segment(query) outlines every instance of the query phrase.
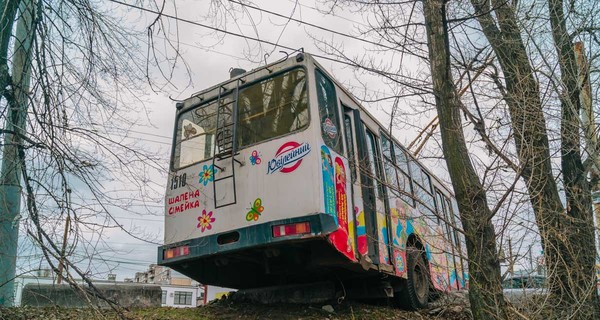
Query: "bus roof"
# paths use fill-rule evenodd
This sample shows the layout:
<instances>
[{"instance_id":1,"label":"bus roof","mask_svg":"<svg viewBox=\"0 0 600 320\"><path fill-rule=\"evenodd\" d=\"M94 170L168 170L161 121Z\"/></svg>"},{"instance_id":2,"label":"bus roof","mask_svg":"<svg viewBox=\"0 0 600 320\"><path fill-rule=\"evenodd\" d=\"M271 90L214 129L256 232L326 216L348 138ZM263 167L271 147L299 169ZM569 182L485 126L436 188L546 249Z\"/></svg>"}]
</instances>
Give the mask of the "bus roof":
<instances>
[{"instance_id":1,"label":"bus roof","mask_svg":"<svg viewBox=\"0 0 600 320\"><path fill-rule=\"evenodd\" d=\"M405 151L412 161L417 162L435 181L437 187L443 189L449 196L454 197L453 192L434 174L425 166L394 137L384 125L378 120L359 102L357 98L321 65L310 53L299 52L293 56L286 54L286 58L271 63L251 70L226 80L213 86L195 93L183 101L183 105L178 106L178 112L182 112L196 105L216 98L219 94L219 90L224 90L221 93L233 90L230 86L238 81L244 83L251 82L290 67L297 65L301 62L306 63L311 62L329 77L336 85L341 90L350 98L359 109L362 115L368 116L370 121L376 124L379 128L382 131ZM379 131L375 134L379 135Z\"/></svg>"}]
</instances>

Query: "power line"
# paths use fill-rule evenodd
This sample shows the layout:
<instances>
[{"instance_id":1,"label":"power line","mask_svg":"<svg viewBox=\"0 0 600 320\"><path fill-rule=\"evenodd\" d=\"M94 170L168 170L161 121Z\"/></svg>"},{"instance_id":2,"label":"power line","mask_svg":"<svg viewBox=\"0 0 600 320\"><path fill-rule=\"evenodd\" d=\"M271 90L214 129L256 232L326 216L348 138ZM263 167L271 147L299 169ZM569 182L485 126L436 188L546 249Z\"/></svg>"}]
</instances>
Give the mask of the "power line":
<instances>
[{"instance_id":1,"label":"power line","mask_svg":"<svg viewBox=\"0 0 600 320\"><path fill-rule=\"evenodd\" d=\"M133 136L122 135L115 133L109 133L110 136L115 137L127 139L132 139L155 143L165 145L171 145L171 142L160 141L144 138Z\"/></svg>"},{"instance_id":2,"label":"power line","mask_svg":"<svg viewBox=\"0 0 600 320\"><path fill-rule=\"evenodd\" d=\"M155 137L164 138L170 140L172 140L172 137L160 135L150 133L128 129L130 130L125 130L124 133L132 132L135 133L152 136Z\"/></svg>"},{"instance_id":3,"label":"power line","mask_svg":"<svg viewBox=\"0 0 600 320\"><path fill-rule=\"evenodd\" d=\"M227 56L241 60L245 60L245 58L233 55L215 50L210 49L200 46L181 41L179 41L176 43L195 48ZM388 93L384 91L380 90L375 90L350 84L345 82L345 86L361 90L363 90L378 94L384 94L388 96L395 95L391 93ZM168 40L163 37L154 36L154 38L162 39L163 40ZM129 130L133 132L142 133L136 131ZM170 136L168 139L173 139ZM159 136L166 138L165 136ZM339 62L338 60L334 62ZM313 7L308 7L311 8Z\"/></svg>"},{"instance_id":4,"label":"power line","mask_svg":"<svg viewBox=\"0 0 600 320\"><path fill-rule=\"evenodd\" d=\"M227 0L230 2L238 4L251 9L267 13L272 15L291 20L292 21L325 31L351 39L370 44L382 47L390 50L399 51L398 49L379 43L365 39L364 39L324 27L298 19L288 16L254 6L233 0Z\"/></svg>"},{"instance_id":5,"label":"power line","mask_svg":"<svg viewBox=\"0 0 600 320\"><path fill-rule=\"evenodd\" d=\"M175 16L161 12L130 4L126 3L116 0L108 0L110 1L124 6L154 14L190 24L198 26L215 31L224 33L229 35L246 39L271 45L293 51L296 51L297 49L290 47L278 44L267 40L263 40L253 37L248 36L241 34L236 33L204 24L187 19ZM333 61L338 61L334 59L327 57L323 57L321 58Z\"/></svg>"},{"instance_id":6,"label":"power line","mask_svg":"<svg viewBox=\"0 0 600 320\"><path fill-rule=\"evenodd\" d=\"M335 13L328 13L331 15L338 18L357 24L367 27L369 26L361 22L345 17L338 15L333 14ZM307 8L317 12L321 14L323 14L323 12L317 8L303 4L298 2L298 0L287 0L288 2L293 3L298 3L299 6Z\"/></svg>"},{"instance_id":7,"label":"power line","mask_svg":"<svg viewBox=\"0 0 600 320\"><path fill-rule=\"evenodd\" d=\"M187 19L149 9L115 0L108 0L114 3L120 4L127 7L154 14L201 27L233 36L245 39L267 44L289 50L293 52L298 49L276 43L270 41L244 35L222 29L197 22ZM369 72L373 72L391 79L398 75L391 73L364 66L361 66L356 63L340 60L341 59L316 54L312 54L312 56L322 59L350 66L356 68L361 68ZM404 82L402 84L412 89L425 93L431 93L421 86Z\"/></svg>"},{"instance_id":8,"label":"power line","mask_svg":"<svg viewBox=\"0 0 600 320\"><path fill-rule=\"evenodd\" d=\"M117 216L113 215L112 217L116 219L127 219L134 220L145 221L160 222L164 222L164 219L153 219L143 218L129 217Z\"/></svg>"}]
</instances>

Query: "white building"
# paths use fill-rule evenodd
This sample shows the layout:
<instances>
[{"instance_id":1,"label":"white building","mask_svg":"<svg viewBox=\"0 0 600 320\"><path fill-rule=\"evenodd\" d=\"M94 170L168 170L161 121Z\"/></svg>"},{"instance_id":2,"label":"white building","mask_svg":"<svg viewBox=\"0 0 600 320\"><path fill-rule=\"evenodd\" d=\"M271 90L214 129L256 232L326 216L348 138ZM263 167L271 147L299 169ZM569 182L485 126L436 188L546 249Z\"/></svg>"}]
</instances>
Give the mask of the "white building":
<instances>
[{"instance_id":1,"label":"white building","mask_svg":"<svg viewBox=\"0 0 600 320\"><path fill-rule=\"evenodd\" d=\"M161 306L166 307L175 307L179 308L190 307L194 307L205 304L206 302L205 286L197 286L195 287L179 285L167 285L161 284L162 294Z\"/></svg>"},{"instance_id":2,"label":"white building","mask_svg":"<svg viewBox=\"0 0 600 320\"><path fill-rule=\"evenodd\" d=\"M161 269L157 275L150 273L146 279L161 279L154 284L160 285L162 292L161 306L166 307L195 307L207 303L206 287L174 271ZM24 275L20 276L15 279L15 305L20 307L23 288L28 284L52 284L56 283L56 276L50 269L42 269L31 272L29 275ZM93 279L93 283L104 284L118 283L114 275L109 275L110 280L99 280ZM138 275L140 275L140 279L144 279L143 273L136 273L136 280L138 280ZM131 283L133 279L125 279L124 283ZM78 283L84 284L84 280L76 279ZM148 281L135 281L141 283L155 283ZM163 274L168 274L168 277L164 277Z\"/></svg>"},{"instance_id":3,"label":"white building","mask_svg":"<svg viewBox=\"0 0 600 320\"><path fill-rule=\"evenodd\" d=\"M141 283L147 283L160 284L162 291L162 295L161 306L166 307L176 307L180 308L187 307L194 307L206 304L206 286L203 285L167 267L159 266L155 264L151 264L146 272L136 272L134 282Z\"/></svg>"}]
</instances>

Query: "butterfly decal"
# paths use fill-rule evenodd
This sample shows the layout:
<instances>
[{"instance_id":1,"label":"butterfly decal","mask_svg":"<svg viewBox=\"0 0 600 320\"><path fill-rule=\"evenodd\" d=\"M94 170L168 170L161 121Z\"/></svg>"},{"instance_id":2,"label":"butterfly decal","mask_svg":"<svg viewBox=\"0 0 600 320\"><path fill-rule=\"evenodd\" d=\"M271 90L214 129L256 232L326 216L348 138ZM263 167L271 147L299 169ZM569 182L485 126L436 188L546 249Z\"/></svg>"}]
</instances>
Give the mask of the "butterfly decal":
<instances>
[{"instance_id":1,"label":"butterfly decal","mask_svg":"<svg viewBox=\"0 0 600 320\"><path fill-rule=\"evenodd\" d=\"M197 134L197 130L195 129L191 123L184 126L184 138L187 139L191 137L196 135Z\"/></svg>"},{"instance_id":2,"label":"butterfly decal","mask_svg":"<svg viewBox=\"0 0 600 320\"><path fill-rule=\"evenodd\" d=\"M252 165L259 165L261 163L261 159L259 153L255 150L251 152L250 161Z\"/></svg>"},{"instance_id":3,"label":"butterfly decal","mask_svg":"<svg viewBox=\"0 0 600 320\"><path fill-rule=\"evenodd\" d=\"M264 210L264 206L262 206L262 200L258 197L254 202L252 206L249 210L246 216L246 220L248 221L252 221L252 220L256 221L260 218L259 217Z\"/></svg>"}]
</instances>

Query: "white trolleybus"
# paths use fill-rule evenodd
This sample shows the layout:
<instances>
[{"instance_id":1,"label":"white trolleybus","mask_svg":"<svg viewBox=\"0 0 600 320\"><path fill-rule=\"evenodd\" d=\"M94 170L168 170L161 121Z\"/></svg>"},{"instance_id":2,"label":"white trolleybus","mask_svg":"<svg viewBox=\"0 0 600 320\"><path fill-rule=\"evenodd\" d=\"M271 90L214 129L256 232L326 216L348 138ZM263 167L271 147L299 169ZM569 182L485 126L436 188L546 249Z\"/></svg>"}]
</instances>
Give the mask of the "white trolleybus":
<instances>
[{"instance_id":1,"label":"white trolleybus","mask_svg":"<svg viewBox=\"0 0 600 320\"><path fill-rule=\"evenodd\" d=\"M465 253L462 237L450 225L459 224L457 206L451 192L400 145L352 96L308 54L301 52L295 56L248 72L234 68L231 79L194 95L178 104L165 208L165 244L158 249L158 263L172 268L202 283L241 289L333 280L343 284L344 290L369 296L393 296L410 308L424 307L431 292L465 288L467 284Z\"/></svg>"}]
</instances>

